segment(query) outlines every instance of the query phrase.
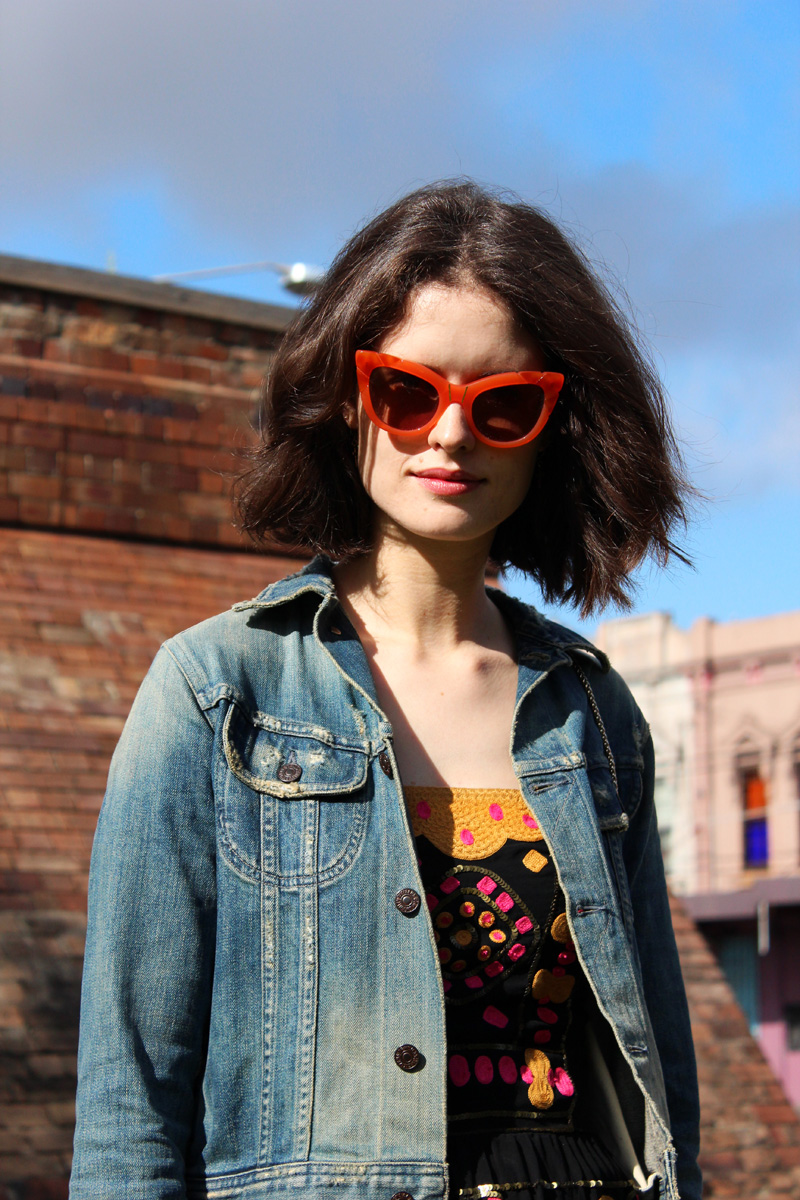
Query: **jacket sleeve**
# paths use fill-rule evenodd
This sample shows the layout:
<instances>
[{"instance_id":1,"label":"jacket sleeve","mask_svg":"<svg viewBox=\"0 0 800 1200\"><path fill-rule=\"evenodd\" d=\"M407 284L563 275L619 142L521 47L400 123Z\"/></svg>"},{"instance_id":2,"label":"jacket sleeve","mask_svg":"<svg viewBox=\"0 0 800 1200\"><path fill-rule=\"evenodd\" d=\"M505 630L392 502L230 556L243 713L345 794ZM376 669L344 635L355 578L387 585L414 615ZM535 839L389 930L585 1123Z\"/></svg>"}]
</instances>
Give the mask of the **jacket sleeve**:
<instances>
[{"instance_id":1,"label":"jacket sleeve","mask_svg":"<svg viewBox=\"0 0 800 1200\"><path fill-rule=\"evenodd\" d=\"M70 1191L71 1200L107 1200L111 1196L135 1200L159 1200L185 1196L185 1154L190 1138L203 1065L214 956L216 891L214 817L211 773L213 733L186 680L166 647L161 648L140 688L113 758L92 852L87 939L82 991L75 1152Z\"/></svg>"},{"instance_id":2,"label":"jacket sleeve","mask_svg":"<svg viewBox=\"0 0 800 1200\"><path fill-rule=\"evenodd\" d=\"M699 1104L696 1067L688 1008L671 918L654 802L654 754L651 736L641 716L644 765L642 798L631 818L624 844L624 856L633 907L637 946L641 964L644 992L663 1072L672 1133L677 1152L677 1182L681 1200L701 1200L702 1184L697 1158L699 1147Z\"/></svg>"}]
</instances>

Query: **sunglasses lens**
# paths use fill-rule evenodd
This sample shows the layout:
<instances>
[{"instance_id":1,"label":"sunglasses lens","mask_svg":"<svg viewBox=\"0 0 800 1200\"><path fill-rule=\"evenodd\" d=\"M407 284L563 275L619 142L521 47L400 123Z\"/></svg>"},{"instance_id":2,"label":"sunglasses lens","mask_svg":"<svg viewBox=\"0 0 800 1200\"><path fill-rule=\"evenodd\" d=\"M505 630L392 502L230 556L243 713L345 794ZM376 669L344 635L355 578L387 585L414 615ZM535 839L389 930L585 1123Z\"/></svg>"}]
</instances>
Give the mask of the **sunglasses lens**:
<instances>
[{"instance_id":1,"label":"sunglasses lens","mask_svg":"<svg viewBox=\"0 0 800 1200\"><path fill-rule=\"evenodd\" d=\"M412 431L422 428L434 415L438 407L438 393L432 384L411 374L392 367L378 367L369 375L369 394L377 417L386 425L399 431Z\"/></svg>"},{"instance_id":2,"label":"sunglasses lens","mask_svg":"<svg viewBox=\"0 0 800 1200\"><path fill-rule=\"evenodd\" d=\"M489 440L500 443L516 441L530 434L541 417L545 398L542 388L533 384L511 384L506 386L488 389L477 396L472 406L472 418L476 429Z\"/></svg>"}]
</instances>

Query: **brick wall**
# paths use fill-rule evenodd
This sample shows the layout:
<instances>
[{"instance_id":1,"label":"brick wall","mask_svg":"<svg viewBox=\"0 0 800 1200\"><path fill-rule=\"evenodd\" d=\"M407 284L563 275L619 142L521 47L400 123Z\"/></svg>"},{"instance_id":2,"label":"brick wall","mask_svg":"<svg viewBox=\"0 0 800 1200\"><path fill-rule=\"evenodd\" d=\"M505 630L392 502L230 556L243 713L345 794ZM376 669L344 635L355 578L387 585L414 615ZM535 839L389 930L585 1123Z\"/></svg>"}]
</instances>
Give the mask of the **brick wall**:
<instances>
[{"instance_id":1,"label":"brick wall","mask_svg":"<svg viewBox=\"0 0 800 1200\"><path fill-rule=\"evenodd\" d=\"M180 304L178 299L191 293L79 271L67 272L63 281L54 267L30 280L18 269L3 281L3 264L25 262L0 258L0 522L207 545L242 546L242 539L232 525L228 491L238 452L252 443L257 391L287 320L287 311L212 296L211 313L198 315L196 303ZM105 298L80 293L109 286L109 279L119 294ZM54 283L72 284L73 293L54 290ZM183 312L161 307L171 300ZM253 324L253 310L258 310L261 324Z\"/></svg>"},{"instance_id":2,"label":"brick wall","mask_svg":"<svg viewBox=\"0 0 800 1200\"><path fill-rule=\"evenodd\" d=\"M719 1200L766 1200L800 1196L800 1122L748 1029L748 1024L709 946L677 901L672 901L673 917L689 1004L698 1065L702 1121L700 1159L707 1183L705 1194Z\"/></svg>"},{"instance_id":3,"label":"brick wall","mask_svg":"<svg viewBox=\"0 0 800 1200\"><path fill-rule=\"evenodd\" d=\"M136 690L160 643L167 637L247 597L300 565L297 561L236 551L220 552L19 529L0 529L0 1200L60 1200L65 1197L73 1126L79 984L85 931L86 884L91 843L110 758Z\"/></svg>"}]
</instances>

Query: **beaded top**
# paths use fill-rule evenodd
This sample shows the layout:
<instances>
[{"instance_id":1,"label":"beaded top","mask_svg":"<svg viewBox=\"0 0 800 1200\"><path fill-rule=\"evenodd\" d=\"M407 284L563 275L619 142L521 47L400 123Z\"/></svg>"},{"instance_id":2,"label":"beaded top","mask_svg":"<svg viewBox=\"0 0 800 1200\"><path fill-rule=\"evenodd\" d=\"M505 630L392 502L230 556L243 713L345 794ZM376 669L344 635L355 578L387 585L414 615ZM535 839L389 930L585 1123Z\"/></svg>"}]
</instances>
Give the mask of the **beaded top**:
<instances>
[{"instance_id":1,"label":"beaded top","mask_svg":"<svg viewBox=\"0 0 800 1200\"><path fill-rule=\"evenodd\" d=\"M451 1127L502 1130L541 1128L551 1130L572 1130L577 1091L568 1064L569 1035L580 972L565 912L565 902L547 844L521 793L516 790L407 787L406 795L441 964L445 994L448 1049L448 1116Z\"/></svg>"}]
</instances>

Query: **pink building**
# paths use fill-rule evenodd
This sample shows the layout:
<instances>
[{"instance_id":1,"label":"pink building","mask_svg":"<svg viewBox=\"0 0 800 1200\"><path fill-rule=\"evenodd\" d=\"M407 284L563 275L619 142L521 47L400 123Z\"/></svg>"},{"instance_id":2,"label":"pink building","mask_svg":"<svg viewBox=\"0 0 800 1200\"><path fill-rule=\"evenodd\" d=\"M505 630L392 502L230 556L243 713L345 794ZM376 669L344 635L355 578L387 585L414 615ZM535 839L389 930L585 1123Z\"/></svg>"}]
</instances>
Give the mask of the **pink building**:
<instances>
[{"instance_id":1,"label":"pink building","mask_svg":"<svg viewBox=\"0 0 800 1200\"><path fill-rule=\"evenodd\" d=\"M668 615L658 613L602 623L595 638L631 687L651 725L657 756L656 800L669 882L711 943L766 1056L793 1103L800 1108L800 611L748 621L721 623L702 617L687 632L677 628Z\"/></svg>"}]
</instances>

